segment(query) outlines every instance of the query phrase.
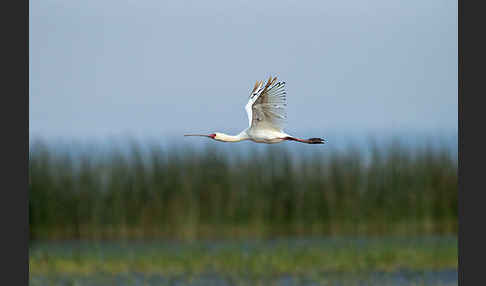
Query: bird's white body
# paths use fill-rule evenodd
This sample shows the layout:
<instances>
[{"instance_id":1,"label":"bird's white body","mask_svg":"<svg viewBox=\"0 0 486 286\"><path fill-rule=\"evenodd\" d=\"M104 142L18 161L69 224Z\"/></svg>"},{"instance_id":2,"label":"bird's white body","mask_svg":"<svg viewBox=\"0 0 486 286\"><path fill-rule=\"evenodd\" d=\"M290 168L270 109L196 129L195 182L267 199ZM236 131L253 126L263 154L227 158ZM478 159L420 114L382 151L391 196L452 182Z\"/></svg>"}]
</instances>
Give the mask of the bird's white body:
<instances>
[{"instance_id":1,"label":"bird's white body","mask_svg":"<svg viewBox=\"0 0 486 286\"><path fill-rule=\"evenodd\" d=\"M263 81L257 81L250 95L249 101L245 107L248 117L249 123L249 127L238 134L233 136L218 132L207 135L185 135L188 136L206 136L218 141L227 142L239 142L245 140L250 140L257 143L273 144L288 140L312 144L321 144L326 143L324 139L318 138L302 139L296 138L288 134L283 131L283 125L286 119L286 99L285 82L276 82L277 78L270 77L264 87Z\"/></svg>"},{"instance_id":2,"label":"bird's white body","mask_svg":"<svg viewBox=\"0 0 486 286\"><path fill-rule=\"evenodd\" d=\"M285 138L291 136L284 132L270 129L260 129L250 128L246 130L245 131L249 134L250 140L251 140L257 143L266 143L268 144L279 143L286 140Z\"/></svg>"},{"instance_id":3,"label":"bird's white body","mask_svg":"<svg viewBox=\"0 0 486 286\"><path fill-rule=\"evenodd\" d=\"M266 143L268 144L279 143L286 140L285 138L291 136L281 131L270 130L258 129L247 128L241 132L237 135L233 136L222 133L216 132L215 135L216 135L213 139L218 141L227 142L239 142L245 140L250 140L257 143Z\"/></svg>"}]
</instances>

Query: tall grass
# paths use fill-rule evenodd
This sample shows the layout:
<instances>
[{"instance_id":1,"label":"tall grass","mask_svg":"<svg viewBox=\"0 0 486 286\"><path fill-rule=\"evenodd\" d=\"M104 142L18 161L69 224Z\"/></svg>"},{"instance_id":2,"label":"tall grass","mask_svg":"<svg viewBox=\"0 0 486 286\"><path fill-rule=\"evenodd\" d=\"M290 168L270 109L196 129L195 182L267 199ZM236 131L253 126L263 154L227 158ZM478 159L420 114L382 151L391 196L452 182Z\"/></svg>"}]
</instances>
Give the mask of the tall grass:
<instances>
[{"instance_id":1,"label":"tall grass","mask_svg":"<svg viewBox=\"0 0 486 286\"><path fill-rule=\"evenodd\" d=\"M31 143L29 166L29 207L31 239L105 239L160 238L183 239L230 238L271 238L285 236L344 235L385 235L455 234L457 230L457 158L446 148L408 148L392 142L381 148L370 144L369 153L351 147L346 150L332 152L328 149L320 148L308 155L294 156L285 147L272 145L262 150L255 150L246 154L230 154L216 147L199 150L187 148L163 148L154 144L145 149L134 143L129 151L112 150L107 153L87 152L76 155L70 150L60 151L42 142Z\"/></svg>"}]
</instances>

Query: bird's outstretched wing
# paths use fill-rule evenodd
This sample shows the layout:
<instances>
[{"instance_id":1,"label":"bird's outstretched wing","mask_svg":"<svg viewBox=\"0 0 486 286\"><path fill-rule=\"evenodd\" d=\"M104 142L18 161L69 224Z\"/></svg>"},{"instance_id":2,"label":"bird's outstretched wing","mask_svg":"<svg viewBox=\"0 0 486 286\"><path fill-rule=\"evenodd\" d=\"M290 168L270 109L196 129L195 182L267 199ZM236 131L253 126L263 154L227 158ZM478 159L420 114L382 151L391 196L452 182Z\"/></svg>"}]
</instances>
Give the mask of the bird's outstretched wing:
<instances>
[{"instance_id":1,"label":"bird's outstretched wing","mask_svg":"<svg viewBox=\"0 0 486 286\"><path fill-rule=\"evenodd\" d=\"M281 131L286 119L286 99L285 82L277 82L277 78L270 77L264 86L262 81L257 81L250 95L250 99L245 107L248 116L250 128L263 128Z\"/></svg>"}]
</instances>

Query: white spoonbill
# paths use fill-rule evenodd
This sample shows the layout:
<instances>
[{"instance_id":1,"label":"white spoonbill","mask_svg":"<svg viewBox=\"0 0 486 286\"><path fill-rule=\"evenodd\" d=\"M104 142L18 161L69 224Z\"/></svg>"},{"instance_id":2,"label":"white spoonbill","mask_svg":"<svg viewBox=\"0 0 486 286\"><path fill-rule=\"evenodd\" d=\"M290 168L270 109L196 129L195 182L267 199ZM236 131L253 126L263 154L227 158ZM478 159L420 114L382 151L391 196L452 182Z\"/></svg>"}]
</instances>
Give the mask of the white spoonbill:
<instances>
[{"instance_id":1,"label":"white spoonbill","mask_svg":"<svg viewBox=\"0 0 486 286\"><path fill-rule=\"evenodd\" d=\"M268 144L279 143L283 141L294 141L311 144L323 144L327 142L325 139L319 138L302 139L289 135L283 131L283 124L286 119L286 97L285 82L277 82L277 78L272 78L271 75L266 84L262 81L257 81L250 95L249 101L245 107L248 117L249 123L249 127L236 135L228 135L223 133L217 132L208 135L198 134L188 134L183 136L199 136L208 137L215 140L225 142L237 142L245 140L250 140L257 143L266 143Z\"/></svg>"}]
</instances>

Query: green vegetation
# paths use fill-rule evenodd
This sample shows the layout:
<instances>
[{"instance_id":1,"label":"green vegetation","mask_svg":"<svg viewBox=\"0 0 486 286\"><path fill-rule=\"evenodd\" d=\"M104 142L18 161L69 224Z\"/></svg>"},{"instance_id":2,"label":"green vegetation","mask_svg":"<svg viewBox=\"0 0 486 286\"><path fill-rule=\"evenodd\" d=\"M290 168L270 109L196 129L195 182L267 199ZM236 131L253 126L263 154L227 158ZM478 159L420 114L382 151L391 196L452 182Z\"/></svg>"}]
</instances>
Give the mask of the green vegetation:
<instances>
[{"instance_id":1,"label":"green vegetation","mask_svg":"<svg viewBox=\"0 0 486 286\"><path fill-rule=\"evenodd\" d=\"M408 148L392 142L383 148L371 145L368 153L351 147L344 151L331 150L329 146L313 149L312 153L293 156L284 146L274 145L245 154L230 154L215 147L199 151L188 148L162 148L154 144L145 148L133 143L129 152L112 149L107 153L86 151L74 156L73 150L59 151L42 142L31 143L29 166L29 207L31 240L70 239L179 239L183 240L253 238L297 237L346 235L358 236L395 235L401 236L430 235L455 235L457 231L457 160L447 148Z\"/></svg>"},{"instance_id":2,"label":"green vegetation","mask_svg":"<svg viewBox=\"0 0 486 286\"><path fill-rule=\"evenodd\" d=\"M202 150L187 148L162 148L157 145L132 145L127 152L112 146L105 154L98 145L90 149L57 149L42 142L31 143L29 167L29 206L31 241L29 257L30 285L328 285L456 285L457 250L457 159L448 148L436 147L409 148L393 142L383 147L371 146L367 149L333 150L331 146L309 149L310 153L293 154L286 146L265 146L245 152L229 153L215 143Z\"/></svg>"},{"instance_id":3,"label":"green vegetation","mask_svg":"<svg viewBox=\"0 0 486 286\"><path fill-rule=\"evenodd\" d=\"M370 285L394 285L402 279L400 285L446 285L439 282L443 281L450 285L458 285L453 273L457 267L457 239L453 237L437 237L399 238L395 237L358 239L341 237L322 239L292 239L263 241L169 242L165 241L95 242L52 242L34 243L30 251L30 268L31 285L67 285L66 281L79 285L123 285L155 285L290 285L309 285L361 285L366 280ZM449 274L445 277L438 275L425 280L424 276L442 272ZM52 283L40 283L48 278ZM404 284L405 277L410 283ZM205 279L205 283L195 283Z\"/></svg>"},{"instance_id":4,"label":"green vegetation","mask_svg":"<svg viewBox=\"0 0 486 286\"><path fill-rule=\"evenodd\" d=\"M36 243L30 250L30 269L33 274L60 273L75 275L83 274L104 273L117 274L135 272L148 274L177 275L200 275L206 273L217 273L240 276L260 276L282 274L300 275L324 272L343 272L348 273L357 272L383 271L387 272L398 271L402 269L419 270L453 269L457 267L457 241L456 237L380 238L357 239L341 237L332 239L285 240L232 242L165 242L155 241L123 242L95 242Z\"/></svg>"}]
</instances>

